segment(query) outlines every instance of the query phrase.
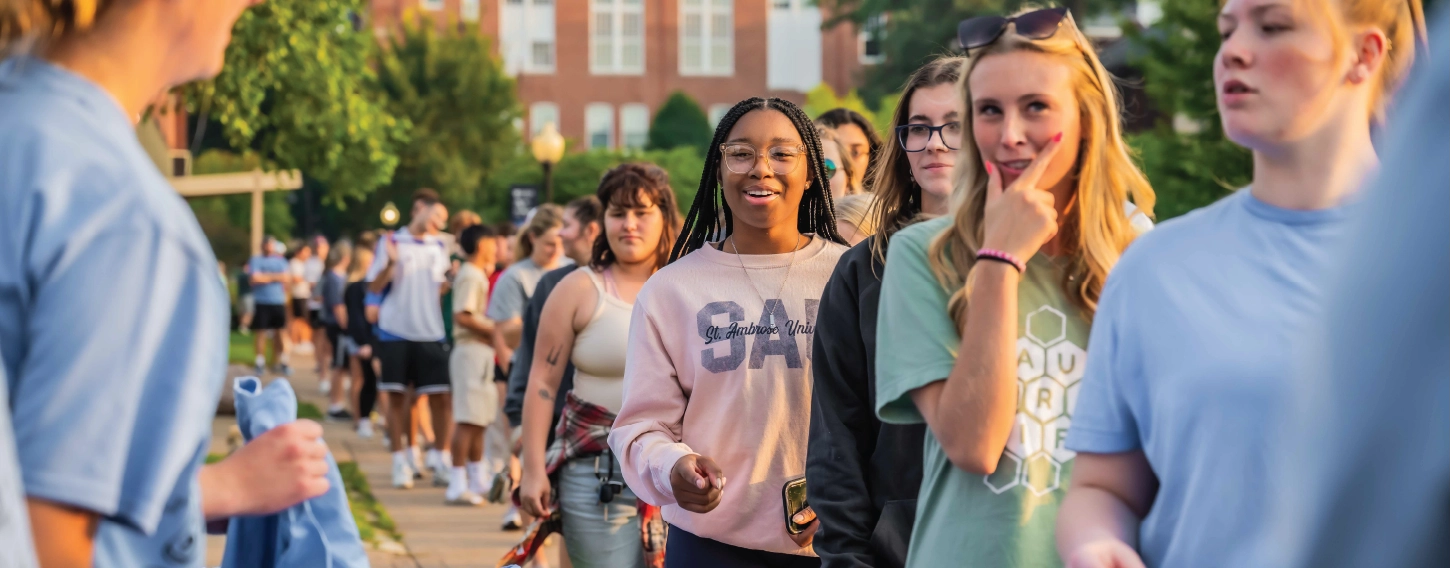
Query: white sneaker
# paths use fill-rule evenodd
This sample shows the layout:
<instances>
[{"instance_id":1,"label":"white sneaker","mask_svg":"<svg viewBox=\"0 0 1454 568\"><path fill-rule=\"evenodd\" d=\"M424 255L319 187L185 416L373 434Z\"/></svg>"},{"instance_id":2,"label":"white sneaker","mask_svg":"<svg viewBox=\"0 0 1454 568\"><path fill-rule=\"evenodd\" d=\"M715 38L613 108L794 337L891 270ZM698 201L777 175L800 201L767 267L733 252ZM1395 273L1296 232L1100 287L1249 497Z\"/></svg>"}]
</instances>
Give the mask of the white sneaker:
<instances>
[{"instance_id":1,"label":"white sneaker","mask_svg":"<svg viewBox=\"0 0 1454 568\"><path fill-rule=\"evenodd\" d=\"M319 387L320 394L325 395L329 395L331 388L331 383L328 379L320 380Z\"/></svg>"},{"instance_id":2,"label":"white sneaker","mask_svg":"<svg viewBox=\"0 0 1454 568\"><path fill-rule=\"evenodd\" d=\"M394 488L407 489L412 488L414 482L413 475L407 460L401 460L396 456L393 466L392 475L392 480Z\"/></svg>"},{"instance_id":3,"label":"white sneaker","mask_svg":"<svg viewBox=\"0 0 1454 568\"><path fill-rule=\"evenodd\" d=\"M441 463L435 465L431 468L433 473L433 485L436 487L448 487L450 484L451 468Z\"/></svg>"},{"instance_id":4,"label":"white sneaker","mask_svg":"<svg viewBox=\"0 0 1454 568\"><path fill-rule=\"evenodd\" d=\"M413 446L411 449L411 458L410 465L415 479L423 479L423 474L426 468L424 464L423 454L419 446Z\"/></svg>"},{"instance_id":5,"label":"white sneaker","mask_svg":"<svg viewBox=\"0 0 1454 568\"><path fill-rule=\"evenodd\" d=\"M461 506L479 506L484 503L484 499L478 494L468 491L464 491L459 495L451 498L447 494L445 503L448 505Z\"/></svg>"},{"instance_id":6,"label":"white sneaker","mask_svg":"<svg viewBox=\"0 0 1454 568\"><path fill-rule=\"evenodd\" d=\"M517 507L511 504L502 519L501 531L513 531L522 529L522 519Z\"/></svg>"},{"instance_id":7,"label":"white sneaker","mask_svg":"<svg viewBox=\"0 0 1454 568\"><path fill-rule=\"evenodd\" d=\"M358 436L363 439L368 439L373 437L373 430L371 422L367 420L362 420L358 422L357 431Z\"/></svg>"}]
</instances>

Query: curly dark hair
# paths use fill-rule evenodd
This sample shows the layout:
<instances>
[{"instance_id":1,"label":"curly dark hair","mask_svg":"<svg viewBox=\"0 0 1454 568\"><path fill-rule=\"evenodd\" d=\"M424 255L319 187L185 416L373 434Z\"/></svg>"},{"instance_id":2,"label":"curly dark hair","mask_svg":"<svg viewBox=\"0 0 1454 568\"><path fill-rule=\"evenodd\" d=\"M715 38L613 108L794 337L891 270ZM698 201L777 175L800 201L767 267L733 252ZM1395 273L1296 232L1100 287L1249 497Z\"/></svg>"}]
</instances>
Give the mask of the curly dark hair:
<instances>
[{"instance_id":1,"label":"curly dark hair","mask_svg":"<svg viewBox=\"0 0 1454 568\"><path fill-rule=\"evenodd\" d=\"M720 181L722 155L720 149L738 120L747 113L756 110L774 110L786 116L793 124L807 150L807 159L811 176L811 185L805 192L798 212L798 232L811 233L836 243L845 244L837 229L822 148L814 124L800 108L790 101L774 97L768 98L753 97L739 102L729 110L719 122L708 150L699 186L682 230L671 252L670 261L674 261L702 247L711 238L723 239L732 234L732 218L724 197Z\"/></svg>"},{"instance_id":2,"label":"curly dark hair","mask_svg":"<svg viewBox=\"0 0 1454 568\"><path fill-rule=\"evenodd\" d=\"M605 228L605 216L611 206L632 208L653 205L661 211L663 220L663 232L656 248L656 268L659 269L667 264L676 236L677 229L681 224L675 195L669 183L669 174L664 170L652 163L626 163L609 170L603 175L595 196L601 205L598 221L602 228L593 245L590 266L599 272L618 261L610 247Z\"/></svg>"}]
</instances>

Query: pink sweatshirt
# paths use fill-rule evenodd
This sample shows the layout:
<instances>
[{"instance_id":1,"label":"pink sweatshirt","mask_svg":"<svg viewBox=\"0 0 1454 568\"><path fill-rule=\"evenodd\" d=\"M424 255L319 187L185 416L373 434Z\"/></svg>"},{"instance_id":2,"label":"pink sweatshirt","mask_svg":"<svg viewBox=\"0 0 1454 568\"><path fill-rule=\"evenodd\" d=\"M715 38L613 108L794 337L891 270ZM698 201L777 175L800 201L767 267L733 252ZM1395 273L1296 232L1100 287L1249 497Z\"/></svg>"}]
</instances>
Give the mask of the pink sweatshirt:
<instances>
[{"instance_id":1,"label":"pink sweatshirt","mask_svg":"<svg viewBox=\"0 0 1454 568\"><path fill-rule=\"evenodd\" d=\"M799 547L790 537L784 522L782 491L786 482L804 476L810 414L812 381L810 355L819 297L844 247L816 237L797 254L789 272L791 254L740 256L705 246L659 271L641 288L632 315L624 387L624 399L609 438L611 448L622 464L625 480L638 497L661 507L666 521L692 534L743 548L814 557L811 547ZM710 457L723 468L726 482L719 506L707 514L690 513L676 506L669 475L677 460L691 453Z\"/></svg>"}]
</instances>

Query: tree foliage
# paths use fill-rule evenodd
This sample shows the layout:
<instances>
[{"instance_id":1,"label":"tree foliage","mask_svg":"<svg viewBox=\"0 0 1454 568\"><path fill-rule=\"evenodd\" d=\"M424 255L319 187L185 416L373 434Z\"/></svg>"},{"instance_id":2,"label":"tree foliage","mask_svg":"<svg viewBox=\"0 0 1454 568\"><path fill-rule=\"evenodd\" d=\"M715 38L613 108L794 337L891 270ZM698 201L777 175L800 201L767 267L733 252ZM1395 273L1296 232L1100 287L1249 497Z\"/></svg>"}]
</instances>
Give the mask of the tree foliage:
<instances>
[{"instance_id":1,"label":"tree foliage","mask_svg":"<svg viewBox=\"0 0 1454 568\"><path fill-rule=\"evenodd\" d=\"M882 63L865 68L864 86L860 92L864 100L880 104L879 111L886 111L881 101L900 90L905 80L920 66L938 56L955 54L957 27L960 20L985 15L1003 15L1018 10L1021 6L1036 4L1025 0L826 0L834 15L825 22L826 27L847 19L862 26L874 18L885 16L885 24L879 30L884 59ZM1054 3L1069 6L1077 19L1084 21L1087 15L1116 9L1131 4L1132 0L1072 0Z\"/></svg>"},{"instance_id":2,"label":"tree foliage","mask_svg":"<svg viewBox=\"0 0 1454 568\"><path fill-rule=\"evenodd\" d=\"M391 112L410 121L410 143L400 149L400 163L390 183L369 200L370 205L382 206L387 199L401 204L420 186L438 190L447 205L457 208L475 208L483 182L520 146L520 137L513 124L523 113L515 92L515 80L505 73L501 61L491 53L490 40L471 27L447 26L447 31L439 31L428 19L410 19L392 36L377 58L379 82Z\"/></svg>"},{"instance_id":3,"label":"tree foliage","mask_svg":"<svg viewBox=\"0 0 1454 568\"><path fill-rule=\"evenodd\" d=\"M1128 36L1140 52L1131 62L1143 72L1145 90L1162 118L1154 129L1130 136L1129 141L1139 152L1144 170L1158 196L1156 211L1158 218L1164 220L1208 204L1250 181L1251 157L1248 151L1226 139L1221 128L1211 67L1221 42L1216 26L1217 0L1179 0L1165 3L1163 18L1145 31L1127 26ZM1177 130L1176 116L1182 116L1181 122L1195 128Z\"/></svg>"},{"instance_id":4,"label":"tree foliage","mask_svg":"<svg viewBox=\"0 0 1454 568\"><path fill-rule=\"evenodd\" d=\"M563 204L577 197L595 193L602 176L610 168L625 162L651 162L667 170L680 209L685 210L695 195L705 161L704 155L693 148L684 146L668 150L630 151L597 149L584 152L567 154L553 171L554 198L556 202ZM508 219L508 187L514 184L533 184L538 186L543 183L543 173L540 165L525 151L521 150L510 157L487 183L477 210L486 220L496 221Z\"/></svg>"},{"instance_id":5,"label":"tree foliage","mask_svg":"<svg viewBox=\"0 0 1454 568\"><path fill-rule=\"evenodd\" d=\"M259 154L267 165L283 169L296 168L328 185L328 201L340 205L346 198L363 196L389 180L398 161L394 151L405 139L407 124L386 111L372 84L375 77L368 60L376 45L370 33L358 30L355 23L367 7L362 0L272 0L245 11L234 28L222 73L214 79L185 87L190 112L214 117L222 126L229 144L235 151Z\"/></svg>"},{"instance_id":6,"label":"tree foliage","mask_svg":"<svg viewBox=\"0 0 1454 568\"><path fill-rule=\"evenodd\" d=\"M232 267L240 267L250 257L251 194L187 198L189 203L210 243L217 258ZM225 151L211 150L200 155L193 161L193 175L203 175L252 171L263 165L256 155L242 156ZM294 226L286 191L272 191L264 194L264 233L288 241Z\"/></svg>"},{"instance_id":7,"label":"tree foliage","mask_svg":"<svg viewBox=\"0 0 1454 568\"><path fill-rule=\"evenodd\" d=\"M679 90L671 94L653 118L649 131L649 140L647 148L651 150L668 150L682 146L689 146L704 154L713 136L714 127L698 103L689 96Z\"/></svg>"}]
</instances>

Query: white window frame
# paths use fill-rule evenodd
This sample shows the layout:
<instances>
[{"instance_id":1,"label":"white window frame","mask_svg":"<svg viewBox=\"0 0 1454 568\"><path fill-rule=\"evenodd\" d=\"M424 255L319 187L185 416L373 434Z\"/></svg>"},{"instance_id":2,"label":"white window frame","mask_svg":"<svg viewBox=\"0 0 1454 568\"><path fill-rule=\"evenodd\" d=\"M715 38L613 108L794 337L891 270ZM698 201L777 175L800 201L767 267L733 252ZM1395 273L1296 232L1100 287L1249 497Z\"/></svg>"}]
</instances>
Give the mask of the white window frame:
<instances>
[{"instance_id":1,"label":"white window frame","mask_svg":"<svg viewBox=\"0 0 1454 568\"><path fill-rule=\"evenodd\" d=\"M679 74L683 76L733 76L735 67L735 19L733 2L729 0L681 0L679 6ZM728 31L725 38L713 38L712 21L714 16L726 18ZM717 68L712 67L712 52L715 47L724 47L727 55L725 65ZM688 37L687 19L692 17L700 18L701 37L696 38ZM689 61L686 51L687 43L694 41L699 42L701 47L696 61Z\"/></svg>"},{"instance_id":2,"label":"white window frame","mask_svg":"<svg viewBox=\"0 0 1454 568\"><path fill-rule=\"evenodd\" d=\"M445 6L445 0L420 0L420 6L422 10L432 12L438 12L444 10Z\"/></svg>"},{"instance_id":3,"label":"white window frame","mask_svg":"<svg viewBox=\"0 0 1454 568\"><path fill-rule=\"evenodd\" d=\"M588 20L588 37L590 72L594 75L640 75L644 73L646 53L645 46L645 15L644 0L590 0L590 16ZM600 50L597 40L598 20L602 16L609 18L611 23L611 35L606 46L609 62L602 64L599 59ZM636 49L639 58L634 65L626 64L625 57L627 49L633 45ZM627 19L632 16L636 18L638 25L636 34L628 36L625 31Z\"/></svg>"},{"instance_id":4,"label":"white window frame","mask_svg":"<svg viewBox=\"0 0 1454 568\"><path fill-rule=\"evenodd\" d=\"M553 122L558 132L561 128L559 107L556 103L547 101L538 101L530 104L529 127L529 136L532 138L537 135L547 122Z\"/></svg>"},{"instance_id":5,"label":"white window frame","mask_svg":"<svg viewBox=\"0 0 1454 568\"><path fill-rule=\"evenodd\" d=\"M649 133L651 116L650 109L647 105L639 103L628 103L621 106L619 111L620 115L621 148L644 149L649 142ZM628 116L633 113L642 118L637 125L633 125L633 121L628 120ZM639 136L639 143L632 143L632 136ZM632 127L640 125L639 131Z\"/></svg>"},{"instance_id":6,"label":"white window frame","mask_svg":"<svg viewBox=\"0 0 1454 568\"><path fill-rule=\"evenodd\" d=\"M462 21L472 23L477 23L480 19L482 4L482 0L461 0L460 9L460 17Z\"/></svg>"},{"instance_id":7,"label":"white window frame","mask_svg":"<svg viewBox=\"0 0 1454 568\"><path fill-rule=\"evenodd\" d=\"M603 148L608 149L615 148L615 111L610 103L596 102L585 105L585 145L587 149ZM599 145L595 143L594 137L597 132L592 122L593 113L607 121L605 130L607 138L604 145Z\"/></svg>"},{"instance_id":8,"label":"white window frame","mask_svg":"<svg viewBox=\"0 0 1454 568\"><path fill-rule=\"evenodd\" d=\"M882 31L887 24L887 14L882 14L870 17L860 29L857 38L857 51L860 64L867 65L873 65L881 63L886 59L883 50L883 38ZM875 55L867 54L867 46L875 29L880 30L879 45L879 53Z\"/></svg>"},{"instance_id":9,"label":"white window frame","mask_svg":"<svg viewBox=\"0 0 1454 568\"><path fill-rule=\"evenodd\" d=\"M513 75L547 75L556 73L558 37L557 39L556 5L554 0L497 0L500 15L498 39L507 72ZM548 63L537 63L535 58L536 44L546 44Z\"/></svg>"}]
</instances>

